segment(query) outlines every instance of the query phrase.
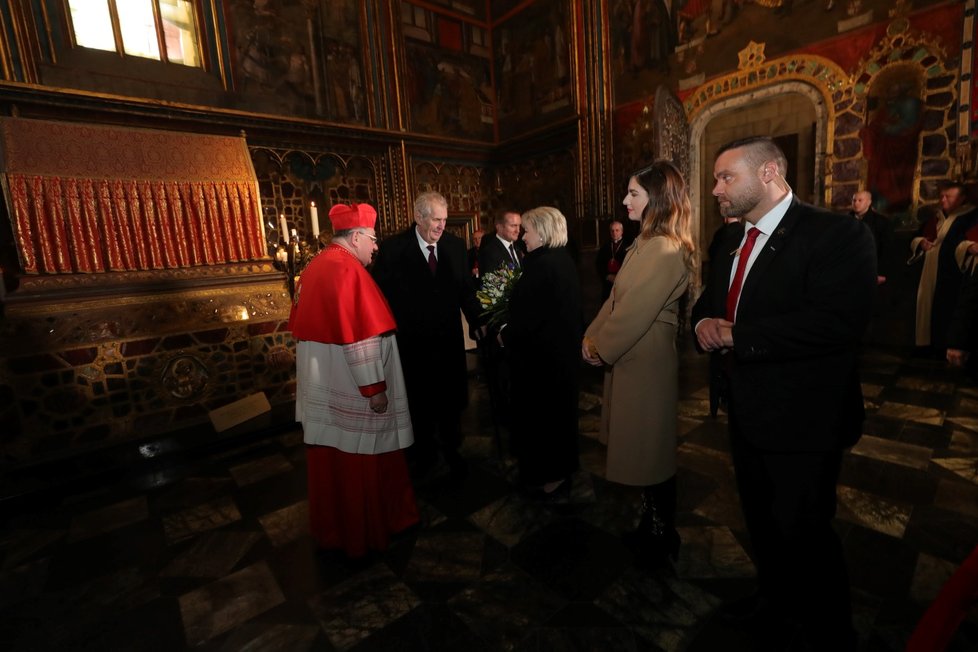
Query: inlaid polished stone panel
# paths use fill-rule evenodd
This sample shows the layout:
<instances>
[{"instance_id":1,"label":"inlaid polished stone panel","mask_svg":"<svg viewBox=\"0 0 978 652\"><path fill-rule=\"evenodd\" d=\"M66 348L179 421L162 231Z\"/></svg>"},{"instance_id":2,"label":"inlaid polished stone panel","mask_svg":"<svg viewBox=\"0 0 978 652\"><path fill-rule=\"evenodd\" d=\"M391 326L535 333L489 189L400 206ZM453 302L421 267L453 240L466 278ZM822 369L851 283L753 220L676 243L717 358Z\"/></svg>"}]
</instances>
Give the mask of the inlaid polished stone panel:
<instances>
[{"instance_id":1,"label":"inlaid polished stone panel","mask_svg":"<svg viewBox=\"0 0 978 652\"><path fill-rule=\"evenodd\" d=\"M371 634L389 625L421 604L419 598L384 565L379 564L309 599L309 607L325 632L331 644L338 650L347 650Z\"/></svg>"},{"instance_id":2,"label":"inlaid polished stone panel","mask_svg":"<svg viewBox=\"0 0 978 652\"><path fill-rule=\"evenodd\" d=\"M887 401L882 404L877 414L894 419L907 420L927 424L939 426L943 424L945 416L945 412L939 409Z\"/></svg>"},{"instance_id":3,"label":"inlaid polished stone panel","mask_svg":"<svg viewBox=\"0 0 978 652\"><path fill-rule=\"evenodd\" d=\"M729 528L723 527L678 527L682 542L676 573L683 579L698 578L702 579L752 577L757 574L753 563Z\"/></svg>"},{"instance_id":4,"label":"inlaid polished stone panel","mask_svg":"<svg viewBox=\"0 0 978 652\"><path fill-rule=\"evenodd\" d=\"M403 578L411 582L461 582L474 581L479 578L483 554L483 542L486 536L481 531L469 532L449 532L440 531L421 535L416 542L412 556Z\"/></svg>"},{"instance_id":5,"label":"inlaid polished stone panel","mask_svg":"<svg viewBox=\"0 0 978 652\"><path fill-rule=\"evenodd\" d=\"M134 498L79 515L72 519L69 535L69 541L73 542L97 536L147 519L148 515L148 504L145 496L139 496Z\"/></svg>"},{"instance_id":6,"label":"inlaid polished stone panel","mask_svg":"<svg viewBox=\"0 0 978 652\"><path fill-rule=\"evenodd\" d=\"M552 513L540 504L523 499L517 495L511 495L500 499L471 515L468 520L508 547L512 547L529 534L536 531L553 519Z\"/></svg>"},{"instance_id":7,"label":"inlaid polished stone panel","mask_svg":"<svg viewBox=\"0 0 978 652\"><path fill-rule=\"evenodd\" d=\"M314 625L300 625L280 623L276 624L262 623L246 623L233 631L219 648L218 652L306 652L312 649L320 629Z\"/></svg>"},{"instance_id":8,"label":"inlaid polished stone panel","mask_svg":"<svg viewBox=\"0 0 978 652\"><path fill-rule=\"evenodd\" d=\"M241 515L231 496L223 496L206 503L172 514L163 517L163 525L167 541L171 545L200 533L220 527L241 520Z\"/></svg>"},{"instance_id":9,"label":"inlaid polished stone panel","mask_svg":"<svg viewBox=\"0 0 978 652\"><path fill-rule=\"evenodd\" d=\"M932 379L903 376L897 379L896 387L918 391L952 395L956 386L952 383Z\"/></svg>"},{"instance_id":10,"label":"inlaid polished stone panel","mask_svg":"<svg viewBox=\"0 0 978 652\"><path fill-rule=\"evenodd\" d=\"M693 638L700 622L713 612L720 603L716 597L691 584L680 580L666 573L651 575L644 573L626 573L594 603L618 620L628 625L643 641L639 649L661 649L667 652L678 652L685 649Z\"/></svg>"},{"instance_id":11,"label":"inlaid polished stone panel","mask_svg":"<svg viewBox=\"0 0 978 652\"><path fill-rule=\"evenodd\" d=\"M286 473L293 469L293 465L282 454L278 453L271 456L265 457L232 467L228 469L238 486L245 486L282 473Z\"/></svg>"},{"instance_id":12,"label":"inlaid polished stone panel","mask_svg":"<svg viewBox=\"0 0 978 652\"><path fill-rule=\"evenodd\" d=\"M160 575L164 577L184 577L215 578L222 577L231 571L234 567L249 551L262 536L260 532L220 530L206 533L198 537L190 548L176 557L172 562L161 571Z\"/></svg>"},{"instance_id":13,"label":"inlaid polished stone panel","mask_svg":"<svg viewBox=\"0 0 978 652\"><path fill-rule=\"evenodd\" d=\"M926 553L921 553L918 557L909 594L910 598L924 604L930 604L937 596L941 588L957 568L958 564L944 560Z\"/></svg>"},{"instance_id":14,"label":"inlaid polished stone panel","mask_svg":"<svg viewBox=\"0 0 978 652\"><path fill-rule=\"evenodd\" d=\"M933 459L934 463L942 467L975 484L978 484L978 457L951 457L947 458L937 458Z\"/></svg>"},{"instance_id":15,"label":"inlaid polished stone panel","mask_svg":"<svg viewBox=\"0 0 978 652\"><path fill-rule=\"evenodd\" d=\"M855 454L883 461L890 462L911 468L924 469L928 467L932 452L930 448L864 435L850 451Z\"/></svg>"},{"instance_id":16,"label":"inlaid polished stone panel","mask_svg":"<svg viewBox=\"0 0 978 652\"><path fill-rule=\"evenodd\" d=\"M447 602L448 607L464 621L493 650L513 650L519 642L525 639L529 630L544 623L567 604L566 600L546 588L523 571L508 563L498 570L487 575L479 582L468 588Z\"/></svg>"},{"instance_id":17,"label":"inlaid polished stone panel","mask_svg":"<svg viewBox=\"0 0 978 652\"><path fill-rule=\"evenodd\" d=\"M220 634L241 625L246 621L282 603L286 599L266 563L262 561L205 586L179 597L179 605L187 642L190 646L198 646Z\"/></svg>"},{"instance_id":18,"label":"inlaid polished stone panel","mask_svg":"<svg viewBox=\"0 0 978 652\"><path fill-rule=\"evenodd\" d=\"M266 534L275 546L281 546L302 536L309 533L309 510L308 501L302 501L259 517L259 521Z\"/></svg>"},{"instance_id":19,"label":"inlaid polished stone panel","mask_svg":"<svg viewBox=\"0 0 978 652\"><path fill-rule=\"evenodd\" d=\"M978 485L963 483L959 481L942 478L938 482L934 505L941 508L969 515L973 517L978 517Z\"/></svg>"},{"instance_id":20,"label":"inlaid polished stone panel","mask_svg":"<svg viewBox=\"0 0 978 652\"><path fill-rule=\"evenodd\" d=\"M902 537L909 521L912 510L910 505L900 504L860 490L841 485L838 489L838 512L837 517L852 523L864 526L885 534L898 538Z\"/></svg>"}]
</instances>

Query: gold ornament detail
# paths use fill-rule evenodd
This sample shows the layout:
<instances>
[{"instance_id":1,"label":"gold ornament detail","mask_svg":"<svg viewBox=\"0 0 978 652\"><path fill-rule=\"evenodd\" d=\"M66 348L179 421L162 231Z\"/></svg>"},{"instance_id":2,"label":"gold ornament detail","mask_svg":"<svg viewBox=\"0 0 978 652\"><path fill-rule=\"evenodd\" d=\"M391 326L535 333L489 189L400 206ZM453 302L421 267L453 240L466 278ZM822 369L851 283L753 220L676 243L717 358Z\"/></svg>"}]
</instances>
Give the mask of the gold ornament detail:
<instances>
[{"instance_id":1,"label":"gold ornament detail","mask_svg":"<svg viewBox=\"0 0 978 652\"><path fill-rule=\"evenodd\" d=\"M764 52L766 44L754 42L752 39L745 48L738 53L739 62L738 67L739 70L745 70L751 68L755 68L763 64L766 58Z\"/></svg>"}]
</instances>

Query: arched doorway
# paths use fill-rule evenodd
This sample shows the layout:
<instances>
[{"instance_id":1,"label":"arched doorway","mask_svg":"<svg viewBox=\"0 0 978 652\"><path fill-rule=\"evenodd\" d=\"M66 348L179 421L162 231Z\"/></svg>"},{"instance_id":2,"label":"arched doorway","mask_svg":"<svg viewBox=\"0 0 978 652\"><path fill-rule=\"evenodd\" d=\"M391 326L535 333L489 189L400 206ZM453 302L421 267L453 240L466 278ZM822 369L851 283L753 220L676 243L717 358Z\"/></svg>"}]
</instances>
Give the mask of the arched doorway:
<instances>
[{"instance_id":1,"label":"arched doorway","mask_svg":"<svg viewBox=\"0 0 978 652\"><path fill-rule=\"evenodd\" d=\"M788 161L788 180L797 196L804 201L819 204L823 193L824 177L822 173L828 120L824 98L817 89L803 82L789 81L725 99L707 107L696 116L690 125L692 149L690 177L691 198L695 215L694 232L700 252L704 252L715 231L723 222L711 193L713 185L712 172L715 153L720 146L735 139L756 135L772 136L785 151Z\"/></svg>"}]
</instances>

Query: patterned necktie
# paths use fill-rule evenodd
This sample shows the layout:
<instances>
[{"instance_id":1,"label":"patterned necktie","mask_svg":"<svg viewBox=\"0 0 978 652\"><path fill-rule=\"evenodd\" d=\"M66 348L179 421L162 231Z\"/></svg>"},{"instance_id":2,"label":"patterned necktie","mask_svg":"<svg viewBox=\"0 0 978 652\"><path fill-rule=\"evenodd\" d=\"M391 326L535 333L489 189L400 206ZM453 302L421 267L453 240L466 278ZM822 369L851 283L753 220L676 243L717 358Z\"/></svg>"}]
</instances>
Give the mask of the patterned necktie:
<instances>
[{"instance_id":1,"label":"patterned necktie","mask_svg":"<svg viewBox=\"0 0 978 652\"><path fill-rule=\"evenodd\" d=\"M519 267L519 262L513 243L510 243L508 249L509 247L509 252L515 267Z\"/></svg>"},{"instance_id":2,"label":"patterned necktie","mask_svg":"<svg viewBox=\"0 0 978 652\"><path fill-rule=\"evenodd\" d=\"M761 232L755 226L748 231L746 240L740 251L736 273L730 286L726 300L726 320L733 322L735 316L740 293L743 282L748 261L756 240Z\"/></svg>"},{"instance_id":3,"label":"patterned necktie","mask_svg":"<svg viewBox=\"0 0 978 652\"><path fill-rule=\"evenodd\" d=\"M435 245L428 245L427 248L429 252L428 257L428 265L430 270L433 275L436 274L437 268L437 259L435 255Z\"/></svg>"}]
</instances>

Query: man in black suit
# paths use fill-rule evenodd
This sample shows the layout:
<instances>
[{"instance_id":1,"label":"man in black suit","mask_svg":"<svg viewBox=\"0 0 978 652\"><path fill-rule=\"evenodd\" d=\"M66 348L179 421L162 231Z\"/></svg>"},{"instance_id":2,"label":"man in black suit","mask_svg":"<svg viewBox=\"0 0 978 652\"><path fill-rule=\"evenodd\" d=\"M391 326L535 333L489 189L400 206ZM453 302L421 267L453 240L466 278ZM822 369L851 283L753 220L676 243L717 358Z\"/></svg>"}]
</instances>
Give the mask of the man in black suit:
<instances>
[{"instance_id":1,"label":"man in black suit","mask_svg":"<svg viewBox=\"0 0 978 652\"><path fill-rule=\"evenodd\" d=\"M418 196L414 205L415 226L381 242L372 273L389 302L397 324L397 336L416 443L407 451L416 476L421 480L435 469L440 456L448 466L451 479L462 480L467 466L458 450L461 444L460 415L467 403L468 390L461 309L472 326L477 328L481 309L475 295L475 280L468 268L466 247L463 240L447 232L447 201L438 192L425 192Z\"/></svg>"},{"instance_id":2,"label":"man in black suit","mask_svg":"<svg viewBox=\"0 0 978 652\"><path fill-rule=\"evenodd\" d=\"M869 227L876 247L878 272L877 283L881 285L886 282L886 253L891 235L891 227L889 219L875 211L872 207L872 194L868 191L857 191L853 196L851 215L865 224Z\"/></svg>"},{"instance_id":3,"label":"man in black suit","mask_svg":"<svg viewBox=\"0 0 978 652\"><path fill-rule=\"evenodd\" d=\"M723 620L745 627L787 649L856 650L857 638L852 625L848 577L841 544L832 527L843 450L859 440L864 413L857 363L857 345L869 319L876 282L875 250L870 232L863 223L797 201L784 178L787 165L784 155L771 139L757 136L723 146L714 165L714 192L724 217L743 217L745 229L727 240L720 249L735 252L712 265L708 281L693 310L693 329L699 348L723 356L728 400L731 449L740 498L758 573L758 594L723 608Z\"/></svg>"},{"instance_id":4,"label":"man in black suit","mask_svg":"<svg viewBox=\"0 0 978 652\"><path fill-rule=\"evenodd\" d=\"M633 240L624 238L624 224L618 220L613 220L609 226L609 239L599 250L595 260L596 272L602 284L601 301L605 301L610 295L617 274L624 260L626 252Z\"/></svg>"},{"instance_id":5,"label":"man in black suit","mask_svg":"<svg viewBox=\"0 0 978 652\"><path fill-rule=\"evenodd\" d=\"M495 234L490 237L484 238L479 251L479 263L480 275L497 270L501 265L510 265L518 267L525 253L520 237L521 221L520 213L511 209L504 209L498 213L495 222Z\"/></svg>"}]
</instances>

